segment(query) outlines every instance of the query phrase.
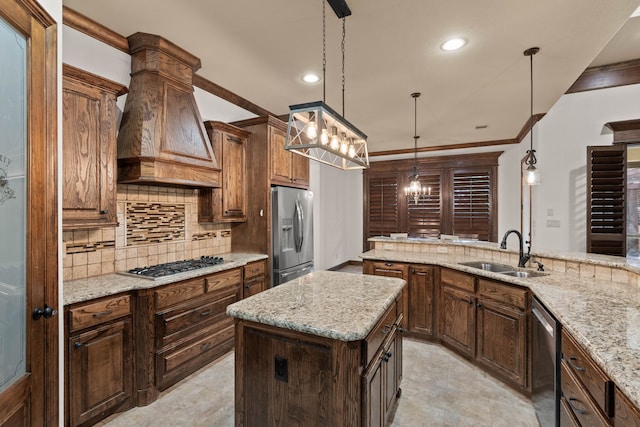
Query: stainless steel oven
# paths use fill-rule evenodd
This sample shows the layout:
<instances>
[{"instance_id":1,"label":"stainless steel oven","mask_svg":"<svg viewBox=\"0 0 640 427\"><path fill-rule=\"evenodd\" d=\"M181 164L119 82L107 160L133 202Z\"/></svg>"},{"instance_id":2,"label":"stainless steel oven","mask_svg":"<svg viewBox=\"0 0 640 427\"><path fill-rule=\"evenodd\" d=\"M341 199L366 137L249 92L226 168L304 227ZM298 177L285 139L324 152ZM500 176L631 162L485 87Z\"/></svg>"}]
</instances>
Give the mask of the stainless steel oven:
<instances>
[{"instance_id":1,"label":"stainless steel oven","mask_svg":"<svg viewBox=\"0 0 640 427\"><path fill-rule=\"evenodd\" d=\"M559 426L560 404L560 324L538 299L534 297L532 303L532 399L537 418L541 427Z\"/></svg>"}]
</instances>

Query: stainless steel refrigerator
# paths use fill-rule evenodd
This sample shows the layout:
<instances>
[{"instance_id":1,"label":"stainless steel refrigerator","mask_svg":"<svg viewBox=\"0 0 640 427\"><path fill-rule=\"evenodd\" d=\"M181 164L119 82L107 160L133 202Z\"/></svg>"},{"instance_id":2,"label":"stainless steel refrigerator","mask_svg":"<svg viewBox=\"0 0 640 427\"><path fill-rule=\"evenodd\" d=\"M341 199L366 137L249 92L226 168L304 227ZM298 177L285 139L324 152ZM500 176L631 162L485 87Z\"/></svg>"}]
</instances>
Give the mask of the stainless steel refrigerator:
<instances>
[{"instance_id":1,"label":"stainless steel refrigerator","mask_svg":"<svg viewBox=\"0 0 640 427\"><path fill-rule=\"evenodd\" d=\"M310 191L286 187L277 186L271 188L272 214L272 231L271 245L272 253L271 286L275 286L296 278L313 271L313 215L312 211L313 193Z\"/></svg>"}]
</instances>

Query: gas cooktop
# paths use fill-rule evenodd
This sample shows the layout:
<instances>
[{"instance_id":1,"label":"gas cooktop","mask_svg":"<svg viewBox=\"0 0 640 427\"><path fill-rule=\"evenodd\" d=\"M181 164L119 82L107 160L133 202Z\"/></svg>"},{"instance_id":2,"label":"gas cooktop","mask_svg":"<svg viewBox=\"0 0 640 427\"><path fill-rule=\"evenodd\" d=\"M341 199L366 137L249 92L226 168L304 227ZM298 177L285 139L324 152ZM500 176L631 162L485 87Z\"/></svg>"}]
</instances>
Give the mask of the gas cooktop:
<instances>
[{"instance_id":1,"label":"gas cooktop","mask_svg":"<svg viewBox=\"0 0 640 427\"><path fill-rule=\"evenodd\" d=\"M213 266L214 265L223 264L225 260L221 257L211 256L203 256L198 259L177 261L146 267L138 267L127 271L126 274L134 275L152 279L158 278L166 276Z\"/></svg>"}]
</instances>

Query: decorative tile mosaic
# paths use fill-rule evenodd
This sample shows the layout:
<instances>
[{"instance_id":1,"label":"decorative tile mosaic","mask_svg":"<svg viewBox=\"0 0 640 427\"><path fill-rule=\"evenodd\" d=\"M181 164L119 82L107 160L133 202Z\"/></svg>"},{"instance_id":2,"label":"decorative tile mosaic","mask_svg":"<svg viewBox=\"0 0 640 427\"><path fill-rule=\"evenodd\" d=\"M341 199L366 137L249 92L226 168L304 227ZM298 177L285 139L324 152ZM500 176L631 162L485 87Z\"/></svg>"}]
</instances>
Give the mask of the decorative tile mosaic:
<instances>
[{"instance_id":1,"label":"decorative tile mosaic","mask_svg":"<svg viewBox=\"0 0 640 427\"><path fill-rule=\"evenodd\" d=\"M195 241L200 240L204 240L210 238L216 238L217 234L216 232L212 231L213 232L199 233L194 233L192 236L192 240Z\"/></svg>"},{"instance_id":2,"label":"decorative tile mosaic","mask_svg":"<svg viewBox=\"0 0 640 427\"><path fill-rule=\"evenodd\" d=\"M221 230L220 233L221 233L221 237L231 237L231 230Z\"/></svg>"},{"instance_id":3,"label":"decorative tile mosaic","mask_svg":"<svg viewBox=\"0 0 640 427\"><path fill-rule=\"evenodd\" d=\"M111 240L107 241L103 241L84 243L77 243L67 244L66 249L67 254L83 253L90 252L94 252L101 249L110 248L115 248L115 240Z\"/></svg>"},{"instance_id":4,"label":"decorative tile mosaic","mask_svg":"<svg viewBox=\"0 0 640 427\"><path fill-rule=\"evenodd\" d=\"M128 202L126 205L126 246L132 246L153 243L167 242L179 240L185 240L185 204L169 204L154 202Z\"/></svg>"}]
</instances>

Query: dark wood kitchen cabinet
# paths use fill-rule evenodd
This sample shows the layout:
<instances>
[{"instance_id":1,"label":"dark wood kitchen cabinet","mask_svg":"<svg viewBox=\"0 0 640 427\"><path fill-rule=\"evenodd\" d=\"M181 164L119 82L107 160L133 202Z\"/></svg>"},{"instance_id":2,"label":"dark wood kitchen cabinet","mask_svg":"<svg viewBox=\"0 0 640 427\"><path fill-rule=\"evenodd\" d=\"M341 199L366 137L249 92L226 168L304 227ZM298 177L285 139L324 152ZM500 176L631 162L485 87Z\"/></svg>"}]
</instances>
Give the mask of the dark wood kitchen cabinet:
<instances>
[{"instance_id":1,"label":"dark wood kitchen cabinet","mask_svg":"<svg viewBox=\"0 0 640 427\"><path fill-rule=\"evenodd\" d=\"M125 294L73 305L65 308L66 361L65 398L65 424L69 426L91 425L115 412L128 409L134 405L134 377L132 315L131 295Z\"/></svg>"},{"instance_id":2,"label":"dark wood kitchen cabinet","mask_svg":"<svg viewBox=\"0 0 640 427\"><path fill-rule=\"evenodd\" d=\"M243 269L243 288L242 297L246 298L267 289L266 281L267 282L265 273L266 269L266 260L260 260L247 264Z\"/></svg>"},{"instance_id":3,"label":"dark wood kitchen cabinet","mask_svg":"<svg viewBox=\"0 0 640 427\"><path fill-rule=\"evenodd\" d=\"M412 265L409 268L408 291L408 330L411 334L415 334L424 337L432 337L434 334L434 300L435 296L434 277L434 266Z\"/></svg>"},{"instance_id":4,"label":"dark wood kitchen cabinet","mask_svg":"<svg viewBox=\"0 0 640 427\"><path fill-rule=\"evenodd\" d=\"M127 88L119 84L63 63L62 126L63 137L62 148L63 166L62 170L63 186L63 229L113 227L117 226L116 208L116 158L117 154L116 129L117 112L116 99L127 92Z\"/></svg>"},{"instance_id":5,"label":"dark wood kitchen cabinet","mask_svg":"<svg viewBox=\"0 0 640 427\"><path fill-rule=\"evenodd\" d=\"M236 425L249 426L261 426L267 424L315 426L384 426L389 424L393 406L399 396L399 389L402 378L402 342L398 329L403 315L401 302L397 299L381 316L367 336L362 340L347 342L238 319L236 325L236 410L235 419ZM264 422L276 419L280 422Z\"/></svg>"},{"instance_id":6,"label":"dark wood kitchen cabinet","mask_svg":"<svg viewBox=\"0 0 640 427\"><path fill-rule=\"evenodd\" d=\"M233 346L234 331L233 326L233 319L226 316L226 307L242 298L242 269L236 268L150 289L139 290L136 299L136 349L138 400L140 405L146 405L157 399L158 393L229 351Z\"/></svg>"},{"instance_id":7,"label":"dark wood kitchen cabinet","mask_svg":"<svg viewBox=\"0 0 640 427\"><path fill-rule=\"evenodd\" d=\"M309 160L305 157L285 150L286 140L286 123L284 129L280 127L273 127L270 136L269 141L271 156L270 168L271 174L270 178L273 185L293 186L308 189L309 181Z\"/></svg>"},{"instance_id":8,"label":"dark wood kitchen cabinet","mask_svg":"<svg viewBox=\"0 0 640 427\"><path fill-rule=\"evenodd\" d=\"M363 274L367 274L379 276L392 277L400 278L409 281L409 264L386 261L377 261L365 260L363 263ZM403 313L409 313L409 287L405 286L402 293ZM407 329L407 317L403 315L402 328Z\"/></svg>"},{"instance_id":9,"label":"dark wood kitchen cabinet","mask_svg":"<svg viewBox=\"0 0 640 427\"><path fill-rule=\"evenodd\" d=\"M476 360L486 368L522 387L527 387L527 332L528 328L527 313L528 302L526 289L484 279L478 279L478 288L476 320L477 326Z\"/></svg>"},{"instance_id":10,"label":"dark wood kitchen cabinet","mask_svg":"<svg viewBox=\"0 0 640 427\"><path fill-rule=\"evenodd\" d=\"M615 409L614 426L619 427L640 427L640 411L616 386L615 393Z\"/></svg>"},{"instance_id":11,"label":"dark wood kitchen cabinet","mask_svg":"<svg viewBox=\"0 0 640 427\"><path fill-rule=\"evenodd\" d=\"M474 360L484 368L496 376L521 389L528 389L529 384L528 365L529 307L528 290L517 286L476 277L459 271L442 268L440 272L440 301L438 311L440 315L440 337L443 343Z\"/></svg>"},{"instance_id":12,"label":"dark wood kitchen cabinet","mask_svg":"<svg viewBox=\"0 0 640 427\"><path fill-rule=\"evenodd\" d=\"M211 142L213 152L221 167L221 186L217 188L204 188L199 190L198 199L198 222L241 222L246 221L247 209L247 172L246 149L249 133L237 127L220 122L206 121L205 126Z\"/></svg>"}]
</instances>

